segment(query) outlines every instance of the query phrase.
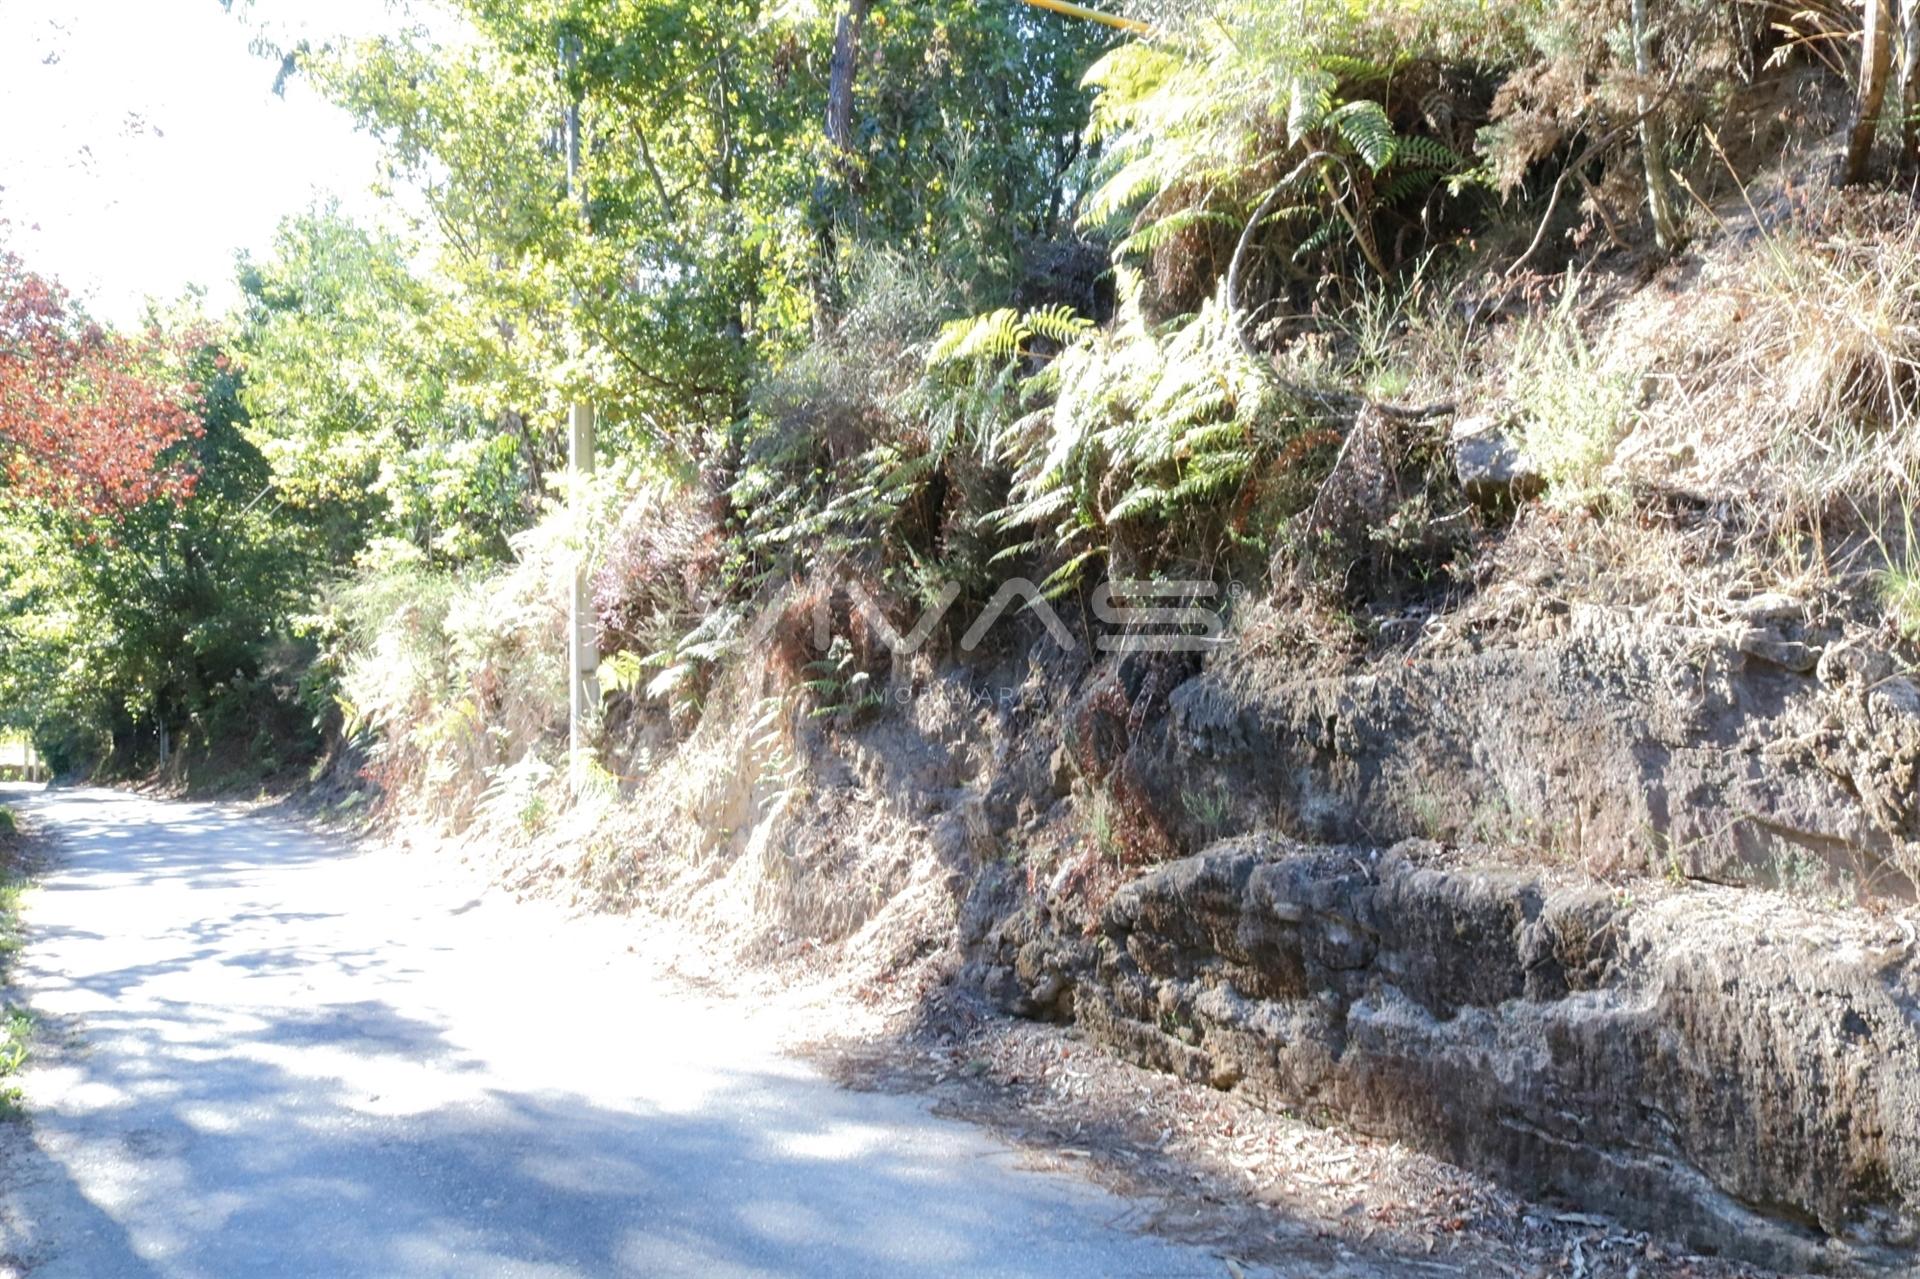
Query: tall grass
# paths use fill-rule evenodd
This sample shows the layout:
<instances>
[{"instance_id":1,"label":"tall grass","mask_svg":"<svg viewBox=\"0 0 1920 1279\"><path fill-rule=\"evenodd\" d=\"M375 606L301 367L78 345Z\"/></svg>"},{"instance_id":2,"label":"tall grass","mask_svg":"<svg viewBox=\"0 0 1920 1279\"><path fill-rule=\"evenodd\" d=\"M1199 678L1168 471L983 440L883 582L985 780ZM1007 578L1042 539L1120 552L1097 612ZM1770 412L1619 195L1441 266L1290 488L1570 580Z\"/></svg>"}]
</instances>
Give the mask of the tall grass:
<instances>
[{"instance_id":1,"label":"tall grass","mask_svg":"<svg viewBox=\"0 0 1920 1279\"><path fill-rule=\"evenodd\" d=\"M1521 414L1521 443L1548 483L1548 500L1562 506L1589 502L1601 492L1604 470L1620 443L1632 429L1639 411L1636 373L1607 362L1581 332L1577 316L1579 286L1573 281L1550 310L1524 321L1515 341L1508 373L1508 393Z\"/></svg>"}]
</instances>

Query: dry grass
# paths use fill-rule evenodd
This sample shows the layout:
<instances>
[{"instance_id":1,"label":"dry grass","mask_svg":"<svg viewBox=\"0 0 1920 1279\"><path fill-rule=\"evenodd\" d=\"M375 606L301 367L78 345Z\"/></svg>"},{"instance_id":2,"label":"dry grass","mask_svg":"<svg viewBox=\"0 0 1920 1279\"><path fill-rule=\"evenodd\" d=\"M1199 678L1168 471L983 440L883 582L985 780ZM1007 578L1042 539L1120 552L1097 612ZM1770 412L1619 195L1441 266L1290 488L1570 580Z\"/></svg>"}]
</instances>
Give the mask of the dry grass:
<instances>
[{"instance_id":1,"label":"dry grass","mask_svg":"<svg viewBox=\"0 0 1920 1279\"><path fill-rule=\"evenodd\" d=\"M1742 331L1729 350L1733 370L1770 392L1758 398L1756 427L1767 431L1770 462L1785 484L1784 496L1797 506L1819 510L1840 494L1858 501L1869 494L1907 487L1920 462L1920 437L1915 437L1915 373L1920 367L1920 227L1911 227L1896 236L1859 241L1814 243L1804 239L1771 239L1758 263L1750 310L1741 318Z\"/></svg>"},{"instance_id":2,"label":"dry grass","mask_svg":"<svg viewBox=\"0 0 1920 1279\"><path fill-rule=\"evenodd\" d=\"M1548 485L1548 501L1562 507L1590 504L1602 495L1604 473L1621 441L1630 433L1639 415L1638 371L1631 366L1632 351L1609 351L1589 341L1581 329L1579 279L1571 279L1553 308L1524 320L1514 340L1507 375L1507 392L1520 414L1522 447L1539 467Z\"/></svg>"},{"instance_id":3,"label":"dry grass","mask_svg":"<svg viewBox=\"0 0 1920 1279\"><path fill-rule=\"evenodd\" d=\"M1644 291L1623 309L1609 336L1614 347L1641 350L1657 373L1658 395L1625 452L1638 476L1705 494L1747 498L1785 522L1825 517L1911 491L1911 477L1920 473L1920 437L1916 437L1916 369L1920 369L1920 227L1909 218L1851 219L1823 205L1748 223L1706 251L1694 277Z\"/></svg>"}]
</instances>

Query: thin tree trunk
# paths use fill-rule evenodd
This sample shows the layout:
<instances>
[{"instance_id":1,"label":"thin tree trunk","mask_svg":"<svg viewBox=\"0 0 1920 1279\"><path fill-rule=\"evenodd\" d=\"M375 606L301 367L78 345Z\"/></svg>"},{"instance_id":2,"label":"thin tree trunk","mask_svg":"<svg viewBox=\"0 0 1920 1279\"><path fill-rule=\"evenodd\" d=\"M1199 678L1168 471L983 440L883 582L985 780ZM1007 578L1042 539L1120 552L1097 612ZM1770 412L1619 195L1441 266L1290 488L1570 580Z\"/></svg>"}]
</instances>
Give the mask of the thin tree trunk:
<instances>
[{"instance_id":1,"label":"thin tree trunk","mask_svg":"<svg viewBox=\"0 0 1920 1279\"><path fill-rule=\"evenodd\" d=\"M1642 116L1640 131L1649 207L1657 244L1663 252L1674 253L1684 241L1676 200L1672 191L1667 159L1667 142L1664 126L1653 114L1651 97L1643 90L1637 106ZM1644 85L1653 81L1652 32L1647 12L1647 0L1632 0L1631 15L1636 74Z\"/></svg>"},{"instance_id":2,"label":"thin tree trunk","mask_svg":"<svg viewBox=\"0 0 1920 1279\"><path fill-rule=\"evenodd\" d=\"M1862 61L1856 114L1843 164L1841 181L1846 185L1860 184L1867 177L1872 148L1880 123L1892 61L1892 17L1889 0L1865 0L1865 25L1862 38Z\"/></svg>"},{"instance_id":3,"label":"thin tree trunk","mask_svg":"<svg viewBox=\"0 0 1920 1279\"><path fill-rule=\"evenodd\" d=\"M829 93L826 120L826 132L829 140L841 153L851 153L852 147L853 94L861 30L872 0L849 0L837 21L830 70Z\"/></svg>"},{"instance_id":4,"label":"thin tree trunk","mask_svg":"<svg viewBox=\"0 0 1920 1279\"><path fill-rule=\"evenodd\" d=\"M844 196L852 180L854 94L861 32L872 0L849 0L837 20L829 73L829 88L824 130L837 158L815 178L811 214L817 248L810 276L815 338L823 338L833 330L842 302L836 271L839 251L838 210L845 207Z\"/></svg>"},{"instance_id":5,"label":"thin tree trunk","mask_svg":"<svg viewBox=\"0 0 1920 1279\"><path fill-rule=\"evenodd\" d=\"M1916 78L1920 76L1920 0L1899 0L1900 69L1898 102L1901 115L1901 164L1906 165L1920 164L1920 114L1920 93L1916 93Z\"/></svg>"}]
</instances>

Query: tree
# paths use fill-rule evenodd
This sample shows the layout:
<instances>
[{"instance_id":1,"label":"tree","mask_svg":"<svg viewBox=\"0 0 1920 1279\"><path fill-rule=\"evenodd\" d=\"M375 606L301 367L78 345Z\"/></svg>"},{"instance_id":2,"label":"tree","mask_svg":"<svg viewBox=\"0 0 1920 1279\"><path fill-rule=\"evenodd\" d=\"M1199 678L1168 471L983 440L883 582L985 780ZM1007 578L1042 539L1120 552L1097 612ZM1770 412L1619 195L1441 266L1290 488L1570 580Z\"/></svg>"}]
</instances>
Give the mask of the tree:
<instances>
[{"instance_id":1,"label":"tree","mask_svg":"<svg viewBox=\"0 0 1920 1279\"><path fill-rule=\"evenodd\" d=\"M505 557L508 536L534 519L545 473L557 460L555 431L538 425L541 390L499 347L507 338L472 325L463 306L409 268L409 248L393 237L367 232L328 205L284 221L269 254L241 265L244 306L231 348L245 375L240 392L247 409L246 435L268 458L276 494L288 517L332 563L348 562L373 538L405 540L441 563Z\"/></svg>"},{"instance_id":2,"label":"tree","mask_svg":"<svg viewBox=\"0 0 1920 1279\"><path fill-rule=\"evenodd\" d=\"M1855 186L1866 179L1873 143L1879 128L1892 65L1893 0L1865 0L1865 19L1862 35L1862 58L1855 115L1842 168L1842 183Z\"/></svg>"},{"instance_id":3,"label":"tree","mask_svg":"<svg viewBox=\"0 0 1920 1279\"><path fill-rule=\"evenodd\" d=\"M56 768L160 763L182 738L225 746L241 758L266 764L280 751L312 748L311 715L296 695L303 656L288 627L318 566L296 524L270 501L271 479L266 459L245 438L237 367L215 348L203 345L186 355L200 394L199 417L180 461L196 478L191 493L164 492L101 514L82 505L40 502L0 507L0 699L29 724Z\"/></svg>"},{"instance_id":4,"label":"tree","mask_svg":"<svg viewBox=\"0 0 1920 1279\"><path fill-rule=\"evenodd\" d=\"M1649 210L1657 245L1663 252L1674 253L1680 249L1685 237L1668 163L1668 150L1665 125L1656 114L1653 96L1644 91L1637 97L1636 106L1641 118L1639 128ZM1635 74L1642 83L1650 82L1653 75L1653 28L1647 12L1647 0L1632 0L1630 8Z\"/></svg>"},{"instance_id":5,"label":"tree","mask_svg":"<svg viewBox=\"0 0 1920 1279\"><path fill-rule=\"evenodd\" d=\"M27 269L18 257L0 247L0 467L5 494L88 515L124 511L158 499L184 500L193 491L194 473L182 449L201 432L193 404L195 388L175 373L182 349L152 333L136 340L108 332L75 311L60 285Z\"/></svg>"}]
</instances>

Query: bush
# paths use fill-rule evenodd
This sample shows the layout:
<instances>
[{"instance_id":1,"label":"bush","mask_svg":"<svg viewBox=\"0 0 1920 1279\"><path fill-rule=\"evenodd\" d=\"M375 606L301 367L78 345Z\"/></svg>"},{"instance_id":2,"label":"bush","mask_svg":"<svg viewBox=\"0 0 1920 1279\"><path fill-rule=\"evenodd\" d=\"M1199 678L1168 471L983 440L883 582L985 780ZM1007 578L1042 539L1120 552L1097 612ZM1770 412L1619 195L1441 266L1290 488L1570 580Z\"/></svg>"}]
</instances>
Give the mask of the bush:
<instances>
[{"instance_id":1,"label":"bush","mask_svg":"<svg viewBox=\"0 0 1920 1279\"><path fill-rule=\"evenodd\" d=\"M1231 0L1223 4L1181 6L1163 21L1178 37L1131 42L1112 51L1088 73L1098 91L1089 132L1106 147L1086 207L1087 224L1118 232L1117 256L1141 264L1156 287L1150 305L1156 317L1195 309L1211 295L1247 231L1247 270L1259 286L1256 301L1359 271L1379 277L1429 242L1430 227L1457 223L1439 210L1457 197L1484 96L1479 79L1448 65L1449 60L1505 60L1523 43L1519 22L1530 5L1396 2L1364 5L1335 0L1279 5Z\"/></svg>"},{"instance_id":2,"label":"bush","mask_svg":"<svg viewBox=\"0 0 1920 1279\"><path fill-rule=\"evenodd\" d=\"M687 489L651 485L631 501L610 538L592 577L592 590L602 652L632 650L645 655L658 652L701 621L719 603L722 551L718 528L703 497Z\"/></svg>"},{"instance_id":3,"label":"bush","mask_svg":"<svg viewBox=\"0 0 1920 1279\"><path fill-rule=\"evenodd\" d=\"M1572 504L1592 499L1600 488L1603 470L1633 426L1638 412L1638 375L1604 363L1581 332L1576 317L1578 282L1569 284L1558 303L1544 314L1526 319L1516 337L1508 377L1508 392L1520 412L1523 447L1548 483L1552 502Z\"/></svg>"}]
</instances>

